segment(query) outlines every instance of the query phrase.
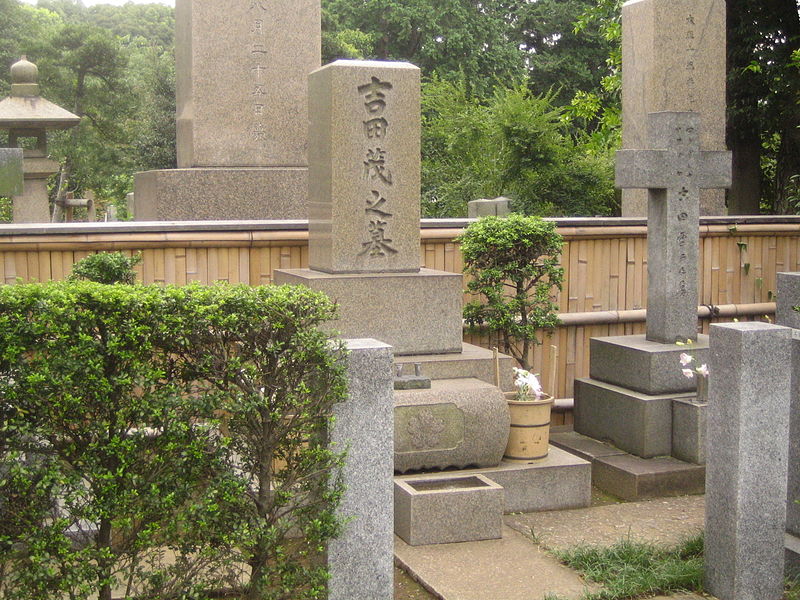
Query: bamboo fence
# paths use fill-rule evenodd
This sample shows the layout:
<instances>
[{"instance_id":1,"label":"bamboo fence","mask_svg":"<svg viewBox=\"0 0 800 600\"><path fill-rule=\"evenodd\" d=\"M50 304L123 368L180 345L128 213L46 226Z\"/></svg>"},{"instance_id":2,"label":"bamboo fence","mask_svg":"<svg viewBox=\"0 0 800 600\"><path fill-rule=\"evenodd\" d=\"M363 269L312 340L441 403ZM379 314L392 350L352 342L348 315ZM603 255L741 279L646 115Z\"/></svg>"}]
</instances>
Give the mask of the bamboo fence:
<instances>
[{"instance_id":1,"label":"bamboo fence","mask_svg":"<svg viewBox=\"0 0 800 600\"><path fill-rule=\"evenodd\" d=\"M0 281L6 283L57 280L68 276L75 261L98 251L141 252L143 260L137 269L141 282L181 285L193 281L208 283L222 281L252 285L271 285L273 270L308 266L308 233L304 222L273 222L179 223L137 223L0 226ZM546 343L533 350L534 370L542 374L544 388L561 398L572 396L574 378L588 376L590 337L643 333L647 297L647 258L646 227L643 221L627 219L573 220L557 221L565 243L560 261L565 271L565 284L555 297L565 324L543 338ZM698 305L704 305L702 327L707 331L710 320L770 318L774 312L777 272L800 271L800 218L705 218L700 229L700 279ZM462 232L467 220L423 221L421 249L421 266L458 273L464 264L455 237ZM488 346L492 344L484 335L465 333L465 341ZM552 376L550 344L558 347L554 382Z\"/></svg>"}]
</instances>

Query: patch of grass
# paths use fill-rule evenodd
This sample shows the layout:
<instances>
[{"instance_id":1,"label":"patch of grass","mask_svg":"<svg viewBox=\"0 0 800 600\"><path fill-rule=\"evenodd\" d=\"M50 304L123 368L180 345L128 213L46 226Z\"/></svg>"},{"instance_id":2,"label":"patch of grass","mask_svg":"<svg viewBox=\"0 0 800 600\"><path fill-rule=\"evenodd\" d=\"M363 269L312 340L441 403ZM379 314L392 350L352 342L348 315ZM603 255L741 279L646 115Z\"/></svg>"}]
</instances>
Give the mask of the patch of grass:
<instances>
[{"instance_id":1,"label":"patch of grass","mask_svg":"<svg viewBox=\"0 0 800 600\"><path fill-rule=\"evenodd\" d=\"M783 600L800 600L800 576L795 577L797 578L787 579L786 584L785 592Z\"/></svg>"},{"instance_id":2,"label":"patch of grass","mask_svg":"<svg viewBox=\"0 0 800 600\"><path fill-rule=\"evenodd\" d=\"M557 557L570 567L580 572L589 580L603 586L602 591L585 594L585 600L620 600L681 591L701 592L703 579L703 539L701 535L690 539L674 549L665 549L649 544L624 540L610 547L581 547L556 553Z\"/></svg>"}]
</instances>

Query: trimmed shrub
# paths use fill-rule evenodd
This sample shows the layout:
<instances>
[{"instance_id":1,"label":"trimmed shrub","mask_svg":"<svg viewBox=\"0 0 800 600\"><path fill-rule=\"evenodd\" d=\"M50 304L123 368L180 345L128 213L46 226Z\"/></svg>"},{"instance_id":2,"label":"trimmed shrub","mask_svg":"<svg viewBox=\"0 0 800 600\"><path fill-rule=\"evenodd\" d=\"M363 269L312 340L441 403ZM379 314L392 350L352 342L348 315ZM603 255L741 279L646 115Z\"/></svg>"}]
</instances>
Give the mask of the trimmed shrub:
<instances>
[{"instance_id":1,"label":"trimmed shrub","mask_svg":"<svg viewBox=\"0 0 800 600\"><path fill-rule=\"evenodd\" d=\"M345 396L344 373L335 347L315 326L333 315L333 305L319 293L283 288L249 288L244 286L182 287L104 285L88 281L0 287L0 554L0 597L30 599L59 597L112 599L112 594L129 598L315 598L324 596L326 573L317 558L339 526L333 512L341 490L334 472L343 458L328 451L325 436L332 404Z\"/></svg>"}]
</instances>

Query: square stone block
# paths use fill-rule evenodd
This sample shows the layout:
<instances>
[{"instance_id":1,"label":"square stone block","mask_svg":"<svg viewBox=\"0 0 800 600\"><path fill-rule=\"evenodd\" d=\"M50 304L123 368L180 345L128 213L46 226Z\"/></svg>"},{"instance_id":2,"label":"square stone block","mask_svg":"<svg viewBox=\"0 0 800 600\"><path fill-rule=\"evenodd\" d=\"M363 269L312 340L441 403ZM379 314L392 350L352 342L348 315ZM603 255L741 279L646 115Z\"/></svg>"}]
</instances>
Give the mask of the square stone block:
<instances>
[{"instance_id":1,"label":"square stone block","mask_svg":"<svg viewBox=\"0 0 800 600\"><path fill-rule=\"evenodd\" d=\"M308 169L298 168L199 168L148 171L134 174L135 204L134 219L138 221L177 221L306 219L308 214Z\"/></svg>"},{"instance_id":2,"label":"square stone block","mask_svg":"<svg viewBox=\"0 0 800 600\"><path fill-rule=\"evenodd\" d=\"M394 488L394 531L407 543L413 546L420 545L497 539L502 537L503 488L481 474L429 479L395 479Z\"/></svg>"},{"instance_id":3,"label":"square stone block","mask_svg":"<svg viewBox=\"0 0 800 600\"><path fill-rule=\"evenodd\" d=\"M680 353L689 352L699 364L706 363L708 359L708 336L701 334L691 346L681 346L674 344L664 344L647 340L644 335L617 336L594 338L590 339L590 378L651 395L655 395L695 391L695 380L684 377L679 359Z\"/></svg>"},{"instance_id":4,"label":"square stone block","mask_svg":"<svg viewBox=\"0 0 800 600\"><path fill-rule=\"evenodd\" d=\"M648 458L671 454L672 444L672 401L677 397L689 398L693 394L648 395L592 379L576 379L575 386L574 428L576 432L600 440L609 441L619 448L637 456Z\"/></svg>"},{"instance_id":5,"label":"square stone block","mask_svg":"<svg viewBox=\"0 0 800 600\"><path fill-rule=\"evenodd\" d=\"M460 274L424 269L416 273L332 274L305 269L275 270L273 279L276 284L304 285L316 291L325 292L339 307L339 318L326 326L346 338L372 337L391 345L396 355L417 354L458 353L462 351L462 278Z\"/></svg>"},{"instance_id":6,"label":"square stone block","mask_svg":"<svg viewBox=\"0 0 800 600\"><path fill-rule=\"evenodd\" d=\"M707 404L685 399L675 399L672 405L672 456L683 461L695 464L705 464L706 448L706 414Z\"/></svg>"}]
</instances>

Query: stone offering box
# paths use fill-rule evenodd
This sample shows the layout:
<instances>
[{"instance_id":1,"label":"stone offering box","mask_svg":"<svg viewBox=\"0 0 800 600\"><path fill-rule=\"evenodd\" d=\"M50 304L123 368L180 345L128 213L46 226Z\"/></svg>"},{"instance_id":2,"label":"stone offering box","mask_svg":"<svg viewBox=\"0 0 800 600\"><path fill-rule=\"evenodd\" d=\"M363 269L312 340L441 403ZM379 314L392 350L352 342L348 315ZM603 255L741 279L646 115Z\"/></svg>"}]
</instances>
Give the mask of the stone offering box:
<instances>
[{"instance_id":1,"label":"stone offering box","mask_svg":"<svg viewBox=\"0 0 800 600\"><path fill-rule=\"evenodd\" d=\"M502 518L504 503L504 489L481 474L459 477L406 479L395 479L394 488L394 532L411 546L432 544L497 539L502 538Z\"/></svg>"}]
</instances>

